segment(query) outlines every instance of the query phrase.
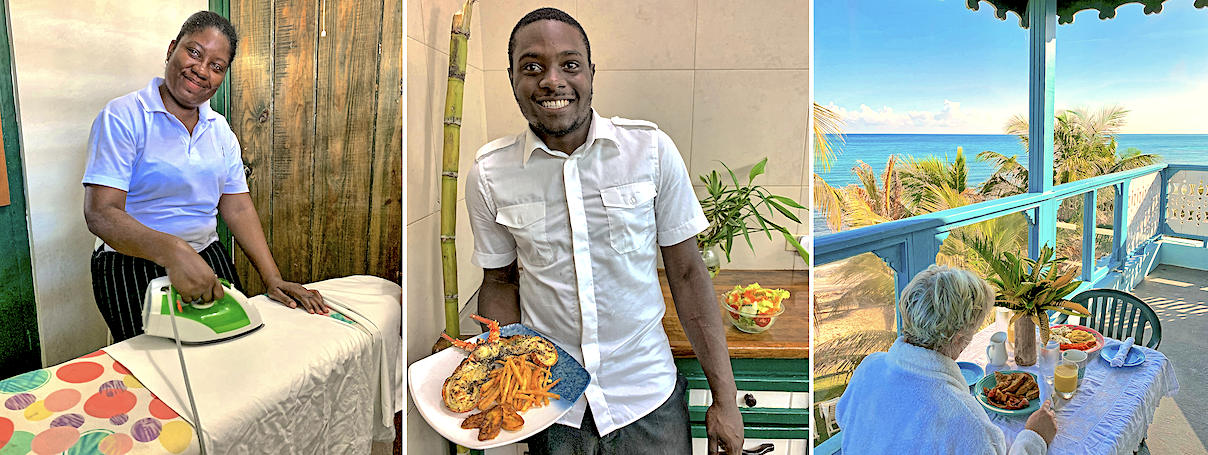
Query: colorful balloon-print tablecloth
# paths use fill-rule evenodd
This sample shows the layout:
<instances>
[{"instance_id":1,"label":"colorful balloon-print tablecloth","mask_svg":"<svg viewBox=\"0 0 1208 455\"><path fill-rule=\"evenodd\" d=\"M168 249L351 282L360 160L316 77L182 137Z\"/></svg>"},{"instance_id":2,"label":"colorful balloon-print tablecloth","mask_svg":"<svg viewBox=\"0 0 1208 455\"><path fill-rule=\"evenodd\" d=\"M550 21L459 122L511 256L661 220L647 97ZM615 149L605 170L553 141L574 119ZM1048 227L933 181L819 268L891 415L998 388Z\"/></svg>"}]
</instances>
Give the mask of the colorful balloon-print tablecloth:
<instances>
[{"instance_id":1,"label":"colorful balloon-print tablecloth","mask_svg":"<svg viewBox=\"0 0 1208 455\"><path fill-rule=\"evenodd\" d=\"M164 454L199 453L192 426L145 388L127 369L101 350L53 367L33 371L0 381L0 455L51 454L83 455Z\"/></svg>"}]
</instances>

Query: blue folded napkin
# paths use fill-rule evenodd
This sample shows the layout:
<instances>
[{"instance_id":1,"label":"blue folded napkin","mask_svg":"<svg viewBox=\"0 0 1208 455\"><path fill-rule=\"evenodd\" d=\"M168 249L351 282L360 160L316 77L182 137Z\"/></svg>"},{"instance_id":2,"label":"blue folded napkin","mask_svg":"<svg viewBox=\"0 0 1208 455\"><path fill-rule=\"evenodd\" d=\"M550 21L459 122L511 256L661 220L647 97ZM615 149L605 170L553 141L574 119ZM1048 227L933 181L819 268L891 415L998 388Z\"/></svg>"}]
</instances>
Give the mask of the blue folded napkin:
<instances>
[{"instance_id":1,"label":"blue folded napkin","mask_svg":"<svg viewBox=\"0 0 1208 455\"><path fill-rule=\"evenodd\" d=\"M1135 342L1134 337L1128 337L1122 344L1118 352L1108 363L1113 367L1122 367L1126 361L1129 351Z\"/></svg>"}]
</instances>

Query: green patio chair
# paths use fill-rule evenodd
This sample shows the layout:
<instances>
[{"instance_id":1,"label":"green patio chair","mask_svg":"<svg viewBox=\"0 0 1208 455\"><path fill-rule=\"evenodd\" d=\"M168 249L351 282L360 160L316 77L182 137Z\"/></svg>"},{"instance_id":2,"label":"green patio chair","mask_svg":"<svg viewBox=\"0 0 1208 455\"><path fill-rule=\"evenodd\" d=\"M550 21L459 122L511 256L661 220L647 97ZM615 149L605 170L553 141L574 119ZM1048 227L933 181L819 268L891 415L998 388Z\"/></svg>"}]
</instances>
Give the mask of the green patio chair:
<instances>
[{"instance_id":1,"label":"green patio chair","mask_svg":"<svg viewBox=\"0 0 1208 455\"><path fill-rule=\"evenodd\" d=\"M1130 293L1113 289L1092 289L1077 294L1071 300L1085 306L1090 312L1090 317L1083 318L1082 325L1098 331L1106 337L1122 340L1130 336L1134 337L1136 344L1156 350L1161 340L1161 324L1154 310L1142 300ZM1056 322L1060 324L1066 323L1069 316L1061 313ZM1147 325L1150 329L1148 341L1143 341Z\"/></svg>"}]
</instances>

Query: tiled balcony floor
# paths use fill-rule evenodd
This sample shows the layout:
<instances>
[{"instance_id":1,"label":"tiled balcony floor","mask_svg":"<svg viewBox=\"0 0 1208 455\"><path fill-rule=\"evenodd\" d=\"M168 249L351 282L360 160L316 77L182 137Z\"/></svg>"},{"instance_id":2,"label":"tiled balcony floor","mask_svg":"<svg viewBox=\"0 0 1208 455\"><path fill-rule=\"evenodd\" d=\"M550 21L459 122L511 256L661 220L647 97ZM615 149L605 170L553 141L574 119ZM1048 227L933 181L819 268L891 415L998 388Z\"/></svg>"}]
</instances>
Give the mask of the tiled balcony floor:
<instances>
[{"instance_id":1,"label":"tiled balcony floor","mask_svg":"<svg viewBox=\"0 0 1208 455\"><path fill-rule=\"evenodd\" d=\"M1147 444L1152 454L1187 454L1208 455L1208 350L1208 272L1172 266L1160 265L1132 292L1148 303L1158 315L1162 326L1162 341L1158 349L1172 361L1181 388L1174 398L1164 398L1156 412L1154 423L1149 427Z\"/></svg>"}]
</instances>

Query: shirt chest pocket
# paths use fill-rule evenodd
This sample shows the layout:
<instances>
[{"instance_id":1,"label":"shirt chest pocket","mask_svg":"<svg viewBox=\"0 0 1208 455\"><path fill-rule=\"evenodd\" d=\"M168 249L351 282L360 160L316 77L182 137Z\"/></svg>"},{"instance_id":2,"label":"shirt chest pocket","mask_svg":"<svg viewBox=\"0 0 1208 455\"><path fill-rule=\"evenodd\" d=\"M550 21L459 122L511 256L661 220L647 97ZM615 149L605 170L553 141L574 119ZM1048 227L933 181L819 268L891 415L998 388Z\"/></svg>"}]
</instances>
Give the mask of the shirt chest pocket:
<instances>
[{"instance_id":1,"label":"shirt chest pocket","mask_svg":"<svg viewBox=\"0 0 1208 455\"><path fill-rule=\"evenodd\" d=\"M655 229L654 209L655 185L650 180L601 189L601 196L609 224L610 244L619 253L626 253L636 250L650 241Z\"/></svg>"},{"instance_id":2,"label":"shirt chest pocket","mask_svg":"<svg viewBox=\"0 0 1208 455\"><path fill-rule=\"evenodd\" d=\"M522 265L544 266L549 264L552 257L552 250L546 235L545 210L545 205L543 201L500 207L497 212L496 222L506 227L515 239L517 243L519 254L526 263Z\"/></svg>"}]
</instances>

